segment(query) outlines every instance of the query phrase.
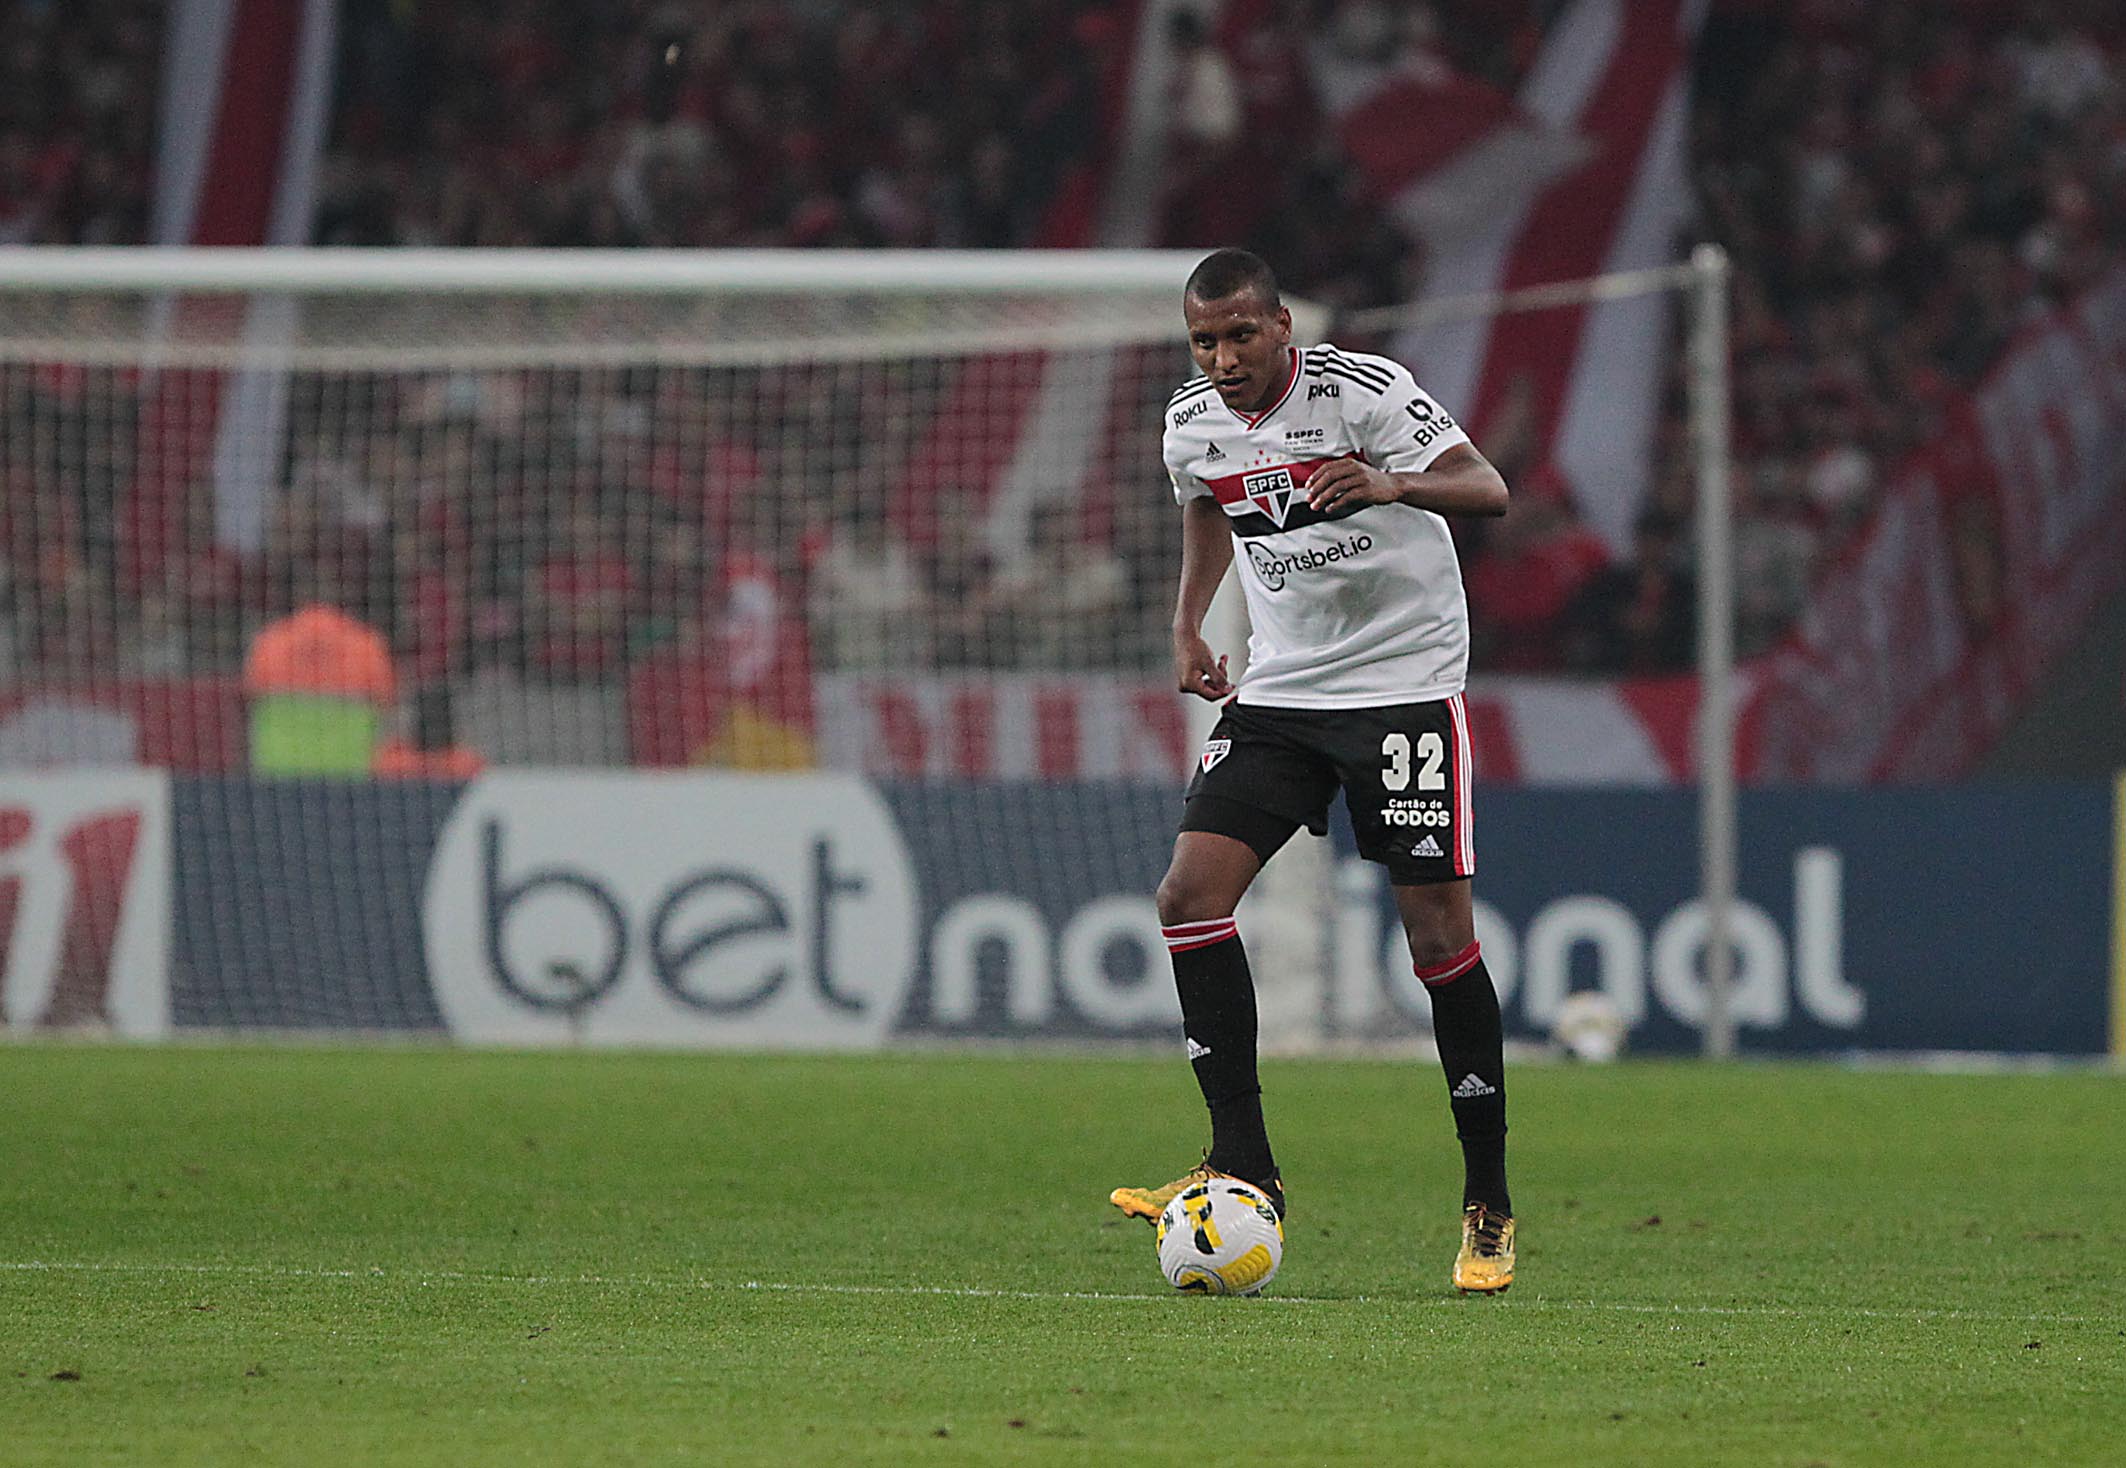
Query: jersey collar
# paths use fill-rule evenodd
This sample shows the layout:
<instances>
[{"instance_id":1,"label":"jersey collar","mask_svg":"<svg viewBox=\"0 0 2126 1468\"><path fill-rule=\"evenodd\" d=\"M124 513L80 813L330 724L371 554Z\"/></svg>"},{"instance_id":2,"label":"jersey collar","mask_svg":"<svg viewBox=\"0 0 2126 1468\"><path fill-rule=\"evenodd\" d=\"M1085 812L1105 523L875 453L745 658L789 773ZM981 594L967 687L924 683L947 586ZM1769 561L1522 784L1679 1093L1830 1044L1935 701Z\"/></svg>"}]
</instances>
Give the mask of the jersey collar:
<instances>
[{"instance_id":1,"label":"jersey collar","mask_svg":"<svg viewBox=\"0 0 2126 1468\"><path fill-rule=\"evenodd\" d=\"M1288 348L1289 360L1289 374L1286 383L1271 404L1255 415L1244 413L1227 405L1229 411L1250 429L1256 428L1288 400L1297 384L1300 374L1300 354L1297 348Z\"/></svg>"}]
</instances>

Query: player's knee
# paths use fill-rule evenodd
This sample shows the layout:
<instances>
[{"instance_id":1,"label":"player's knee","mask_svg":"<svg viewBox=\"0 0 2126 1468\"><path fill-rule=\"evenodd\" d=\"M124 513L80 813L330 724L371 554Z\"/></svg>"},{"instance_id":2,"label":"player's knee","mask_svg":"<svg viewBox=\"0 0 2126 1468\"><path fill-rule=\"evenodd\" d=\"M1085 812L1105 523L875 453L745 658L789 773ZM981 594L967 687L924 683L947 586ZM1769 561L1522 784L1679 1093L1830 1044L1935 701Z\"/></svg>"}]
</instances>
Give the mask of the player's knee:
<instances>
[{"instance_id":1,"label":"player's knee","mask_svg":"<svg viewBox=\"0 0 2126 1468\"><path fill-rule=\"evenodd\" d=\"M1168 872L1157 889L1155 901L1162 927L1231 916L1232 902L1217 887L1187 872L1176 869Z\"/></svg>"},{"instance_id":2,"label":"player's knee","mask_svg":"<svg viewBox=\"0 0 2126 1468\"><path fill-rule=\"evenodd\" d=\"M1454 941L1443 931L1407 931L1408 944L1414 967L1421 972L1437 970L1451 963L1465 951L1469 940Z\"/></svg>"}]
</instances>

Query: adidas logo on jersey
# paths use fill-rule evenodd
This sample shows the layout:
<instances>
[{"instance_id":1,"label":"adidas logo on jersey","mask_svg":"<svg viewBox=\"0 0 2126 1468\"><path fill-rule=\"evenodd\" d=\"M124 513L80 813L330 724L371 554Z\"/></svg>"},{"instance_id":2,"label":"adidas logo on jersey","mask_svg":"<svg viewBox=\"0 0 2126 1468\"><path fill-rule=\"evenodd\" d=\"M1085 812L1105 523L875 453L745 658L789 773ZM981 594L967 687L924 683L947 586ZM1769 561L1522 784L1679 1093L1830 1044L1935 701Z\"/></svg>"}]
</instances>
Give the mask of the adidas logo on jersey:
<instances>
[{"instance_id":1,"label":"adidas logo on jersey","mask_svg":"<svg viewBox=\"0 0 2126 1468\"><path fill-rule=\"evenodd\" d=\"M1413 845L1411 852L1412 856L1429 857L1442 857L1444 853L1433 833L1427 833L1421 840Z\"/></svg>"},{"instance_id":2,"label":"adidas logo on jersey","mask_svg":"<svg viewBox=\"0 0 2126 1468\"><path fill-rule=\"evenodd\" d=\"M1496 1087L1490 1085L1474 1074L1470 1072L1452 1090L1451 1095L1452 1099L1469 1099L1496 1094Z\"/></svg>"},{"instance_id":3,"label":"adidas logo on jersey","mask_svg":"<svg viewBox=\"0 0 2126 1468\"><path fill-rule=\"evenodd\" d=\"M1205 457L1207 461L1221 461L1226 457L1214 441L1208 447Z\"/></svg>"}]
</instances>

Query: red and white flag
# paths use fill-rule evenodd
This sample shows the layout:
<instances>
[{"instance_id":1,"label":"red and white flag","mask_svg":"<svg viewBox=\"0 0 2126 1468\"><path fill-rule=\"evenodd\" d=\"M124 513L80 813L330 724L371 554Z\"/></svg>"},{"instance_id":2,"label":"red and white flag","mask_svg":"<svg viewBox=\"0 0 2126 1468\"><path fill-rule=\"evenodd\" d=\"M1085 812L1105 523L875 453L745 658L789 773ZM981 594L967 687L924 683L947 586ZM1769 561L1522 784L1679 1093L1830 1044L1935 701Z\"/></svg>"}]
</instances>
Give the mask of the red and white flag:
<instances>
[{"instance_id":1,"label":"red and white flag","mask_svg":"<svg viewBox=\"0 0 2126 1468\"><path fill-rule=\"evenodd\" d=\"M168 12L152 231L154 243L166 246L299 246L308 242L318 173L331 110L338 0L174 0ZM166 444L163 462L185 475L211 435L217 536L226 543L255 548L261 539L286 416L286 379L283 373L254 370L218 375L206 384L172 373L151 402L144 431ZM289 339L294 327L294 303L275 297L252 302L243 328L246 342L258 347ZM185 485L142 486L147 493L183 494ZM219 303L201 303L188 309L215 309Z\"/></svg>"},{"instance_id":2,"label":"red and white flag","mask_svg":"<svg viewBox=\"0 0 2126 1468\"><path fill-rule=\"evenodd\" d=\"M1428 245L1427 295L1442 297L1516 288L1671 263L1689 196L1685 152L1689 104L1689 52L1705 0L1575 0L1552 26L1516 97L1439 68L1404 69L1361 96L1339 113L1345 146L1374 189ZM1525 413L1539 435L1533 457L1563 475L1585 520L1616 550L1625 549L1649 484L1649 457L1669 346L1672 300L1656 296L1599 305L1482 318L1408 331L1394 343L1395 354L1482 438L1488 427Z\"/></svg>"}]
</instances>

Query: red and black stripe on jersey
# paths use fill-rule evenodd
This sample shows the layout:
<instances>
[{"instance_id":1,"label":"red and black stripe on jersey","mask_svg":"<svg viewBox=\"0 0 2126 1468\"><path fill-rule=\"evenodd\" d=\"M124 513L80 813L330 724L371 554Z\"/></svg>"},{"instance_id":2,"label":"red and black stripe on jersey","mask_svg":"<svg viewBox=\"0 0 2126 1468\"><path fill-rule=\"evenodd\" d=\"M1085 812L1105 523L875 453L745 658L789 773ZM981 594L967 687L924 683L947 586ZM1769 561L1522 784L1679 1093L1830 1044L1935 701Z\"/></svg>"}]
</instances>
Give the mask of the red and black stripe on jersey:
<instances>
[{"instance_id":1,"label":"red and black stripe on jersey","mask_svg":"<svg viewBox=\"0 0 2126 1468\"><path fill-rule=\"evenodd\" d=\"M1377 396L1386 393L1392 382L1391 374L1384 368L1352 358L1332 347L1318 346L1308 349L1304 355L1304 369L1318 376L1337 378L1367 389Z\"/></svg>"},{"instance_id":2,"label":"red and black stripe on jersey","mask_svg":"<svg viewBox=\"0 0 2126 1468\"><path fill-rule=\"evenodd\" d=\"M1184 383L1170 398L1167 407L1172 408L1210 390L1212 386L1207 376L1199 375Z\"/></svg>"},{"instance_id":3,"label":"red and black stripe on jersey","mask_svg":"<svg viewBox=\"0 0 2126 1468\"><path fill-rule=\"evenodd\" d=\"M1243 538L1270 536L1347 518L1370 506L1361 504L1326 513L1313 508L1306 503L1305 486L1318 469L1341 458L1361 456L1345 455L1273 465L1204 480L1227 513L1231 532ZM1281 473L1290 480L1282 522L1262 508L1235 509L1242 504L1260 504L1249 488L1252 483L1258 491ZM1268 497L1275 503L1275 490Z\"/></svg>"}]
</instances>

